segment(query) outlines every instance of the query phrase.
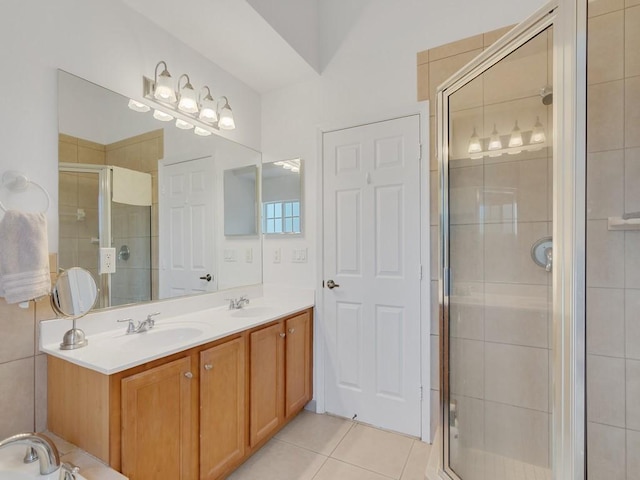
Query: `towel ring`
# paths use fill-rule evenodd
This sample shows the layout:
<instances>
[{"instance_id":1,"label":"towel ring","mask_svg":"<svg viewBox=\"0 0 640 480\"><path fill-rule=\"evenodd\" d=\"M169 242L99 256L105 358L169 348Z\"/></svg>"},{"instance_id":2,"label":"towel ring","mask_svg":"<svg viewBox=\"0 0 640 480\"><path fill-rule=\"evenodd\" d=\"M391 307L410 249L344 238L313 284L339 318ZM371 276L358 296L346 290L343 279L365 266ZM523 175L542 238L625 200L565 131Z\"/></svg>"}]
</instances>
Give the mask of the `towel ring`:
<instances>
[{"instance_id":1,"label":"towel ring","mask_svg":"<svg viewBox=\"0 0 640 480\"><path fill-rule=\"evenodd\" d=\"M47 212L50 206L51 202L49 194L45 188L39 184L33 181L30 181L26 175L17 171L6 171L2 176L2 185L11 191L18 192L25 191L30 184L38 188L44 193L46 200L46 207L43 213ZM6 213L7 209L4 204L0 201L0 209Z\"/></svg>"}]
</instances>

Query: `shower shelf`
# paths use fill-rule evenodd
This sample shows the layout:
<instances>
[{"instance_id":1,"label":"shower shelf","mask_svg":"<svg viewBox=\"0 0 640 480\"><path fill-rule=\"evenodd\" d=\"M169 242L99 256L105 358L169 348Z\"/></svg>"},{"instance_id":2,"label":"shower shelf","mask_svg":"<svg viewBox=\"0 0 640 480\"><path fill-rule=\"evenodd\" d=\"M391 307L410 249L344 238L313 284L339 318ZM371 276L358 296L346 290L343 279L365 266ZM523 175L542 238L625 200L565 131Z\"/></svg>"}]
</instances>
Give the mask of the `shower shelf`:
<instances>
[{"instance_id":1,"label":"shower shelf","mask_svg":"<svg viewBox=\"0 0 640 480\"><path fill-rule=\"evenodd\" d=\"M608 217L608 230L612 231L629 230L640 230L640 218L635 218L625 219L621 217Z\"/></svg>"}]
</instances>

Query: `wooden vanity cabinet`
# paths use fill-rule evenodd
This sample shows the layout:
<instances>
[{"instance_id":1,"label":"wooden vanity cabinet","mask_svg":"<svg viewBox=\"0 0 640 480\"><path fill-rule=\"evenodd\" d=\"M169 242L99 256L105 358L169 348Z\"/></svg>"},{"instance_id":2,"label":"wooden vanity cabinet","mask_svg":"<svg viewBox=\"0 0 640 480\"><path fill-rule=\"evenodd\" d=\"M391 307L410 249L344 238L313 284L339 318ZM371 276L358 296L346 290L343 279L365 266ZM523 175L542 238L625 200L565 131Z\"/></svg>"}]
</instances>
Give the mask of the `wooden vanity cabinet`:
<instances>
[{"instance_id":1,"label":"wooden vanity cabinet","mask_svg":"<svg viewBox=\"0 0 640 480\"><path fill-rule=\"evenodd\" d=\"M131 479L150 479L167 478L187 480L193 478L191 455L192 451L191 445L193 425L192 420L192 397L194 381L190 358L186 357L122 379L121 385L122 411L122 472Z\"/></svg>"},{"instance_id":2,"label":"wooden vanity cabinet","mask_svg":"<svg viewBox=\"0 0 640 480\"><path fill-rule=\"evenodd\" d=\"M244 332L175 354L111 375L105 375L52 356L48 356L48 422L49 430L101 459L133 480L168 478L186 480L216 480L225 477L259 448L301 410L312 397L312 310L305 311Z\"/></svg>"}]
</instances>

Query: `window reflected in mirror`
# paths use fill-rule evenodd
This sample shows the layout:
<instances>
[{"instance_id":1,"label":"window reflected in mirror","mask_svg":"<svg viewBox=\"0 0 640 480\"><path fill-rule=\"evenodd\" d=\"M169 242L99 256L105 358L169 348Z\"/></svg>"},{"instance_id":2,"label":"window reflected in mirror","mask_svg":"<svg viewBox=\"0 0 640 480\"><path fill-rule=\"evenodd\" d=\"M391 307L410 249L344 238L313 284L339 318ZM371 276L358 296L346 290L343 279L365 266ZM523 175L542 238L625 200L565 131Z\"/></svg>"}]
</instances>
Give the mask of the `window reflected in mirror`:
<instances>
[{"instance_id":1,"label":"window reflected in mirror","mask_svg":"<svg viewBox=\"0 0 640 480\"><path fill-rule=\"evenodd\" d=\"M301 159L291 159L262 164L262 230L264 234L302 234L302 228L302 163Z\"/></svg>"}]
</instances>

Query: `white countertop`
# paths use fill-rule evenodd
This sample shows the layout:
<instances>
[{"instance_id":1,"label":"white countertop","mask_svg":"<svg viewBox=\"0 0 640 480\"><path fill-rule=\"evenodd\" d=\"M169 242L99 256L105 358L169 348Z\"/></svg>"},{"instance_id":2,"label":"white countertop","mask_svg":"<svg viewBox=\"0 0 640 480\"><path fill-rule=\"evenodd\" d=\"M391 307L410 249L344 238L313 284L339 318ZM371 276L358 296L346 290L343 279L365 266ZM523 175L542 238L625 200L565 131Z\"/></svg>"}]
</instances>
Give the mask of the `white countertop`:
<instances>
[{"instance_id":1,"label":"white countertop","mask_svg":"<svg viewBox=\"0 0 640 480\"><path fill-rule=\"evenodd\" d=\"M205 344L304 310L314 306L314 294L312 290L302 289L289 289L285 292L279 291L274 294L265 289L261 297L250 296L250 304L243 309L229 310L227 306L207 306L206 299L182 299L182 310L179 299L120 309L114 309L89 315L79 320L77 327L84 330L89 343L86 347L73 350L60 350L59 346L65 331L71 329L71 321L60 319L41 322L40 350L45 353L104 374L112 374L194 347ZM117 319L132 318L137 321L143 320L147 313L169 311L156 316L155 326L147 332L126 335L127 323L117 323ZM220 303L218 297L211 296L209 304ZM140 315L142 307L145 315Z\"/></svg>"}]
</instances>

